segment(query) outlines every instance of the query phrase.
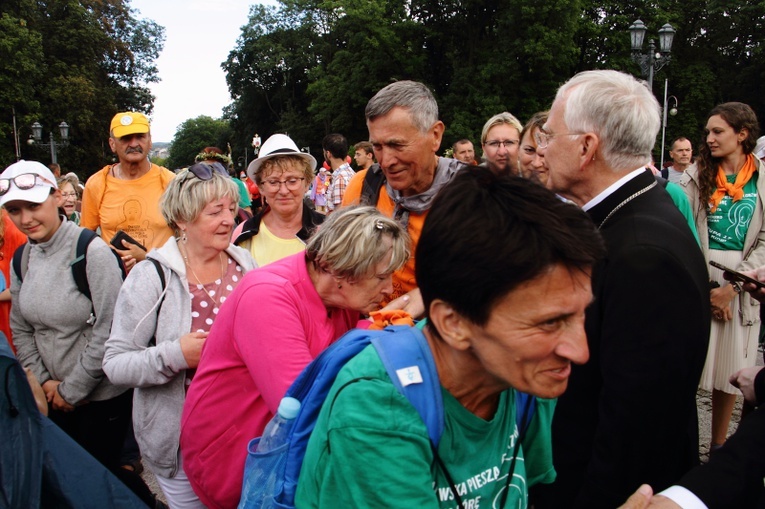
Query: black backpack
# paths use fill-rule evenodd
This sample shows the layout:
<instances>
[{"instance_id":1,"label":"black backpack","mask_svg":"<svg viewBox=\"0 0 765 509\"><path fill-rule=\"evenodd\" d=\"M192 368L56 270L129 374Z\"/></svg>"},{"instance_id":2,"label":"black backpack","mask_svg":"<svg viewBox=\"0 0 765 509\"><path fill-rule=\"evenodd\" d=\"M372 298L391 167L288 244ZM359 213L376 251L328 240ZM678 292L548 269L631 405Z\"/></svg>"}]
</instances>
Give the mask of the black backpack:
<instances>
[{"instance_id":1,"label":"black backpack","mask_svg":"<svg viewBox=\"0 0 765 509\"><path fill-rule=\"evenodd\" d=\"M375 162L367 171L364 177L360 199L360 204L376 207L379 197L380 190L387 180L379 164Z\"/></svg>"},{"instance_id":2,"label":"black backpack","mask_svg":"<svg viewBox=\"0 0 765 509\"><path fill-rule=\"evenodd\" d=\"M86 269L87 261L87 250L90 243L98 236L94 231L85 228L81 230L73 255L73 260L70 264L72 275L78 290L90 300L92 300ZM22 282L27 271L28 267L30 244L26 243L17 248L13 255L12 266L16 274ZM123 280L126 276L126 271L119 255L115 250L111 250L117 260ZM90 323L92 324L95 320L94 310L92 310Z\"/></svg>"}]
</instances>

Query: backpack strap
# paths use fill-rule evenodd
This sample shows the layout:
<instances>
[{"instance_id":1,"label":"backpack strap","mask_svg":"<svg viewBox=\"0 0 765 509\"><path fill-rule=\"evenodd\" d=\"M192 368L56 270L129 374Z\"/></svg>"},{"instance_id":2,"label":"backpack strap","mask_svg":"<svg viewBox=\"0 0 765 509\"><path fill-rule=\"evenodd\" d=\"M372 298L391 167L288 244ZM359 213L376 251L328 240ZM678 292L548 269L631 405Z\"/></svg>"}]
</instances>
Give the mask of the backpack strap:
<instances>
[{"instance_id":1,"label":"backpack strap","mask_svg":"<svg viewBox=\"0 0 765 509\"><path fill-rule=\"evenodd\" d=\"M380 190L386 181L384 174L379 164L375 163L367 170L363 181L360 199L360 204L365 205L376 206L379 198L379 194Z\"/></svg>"},{"instance_id":2,"label":"backpack strap","mask_svg":"<svg viewBox=\"0 0 765 509\"><path fill-rule=\"evenodd\" d=\"M157 316L159 316L164 300L165 296L164 292L166 287L166 280L165 276L164 271L159 261L151 257L147 257L146 259L153 264L159 277L161 285L161 296L159 304L157 308ZM155 334L149 341L148 346L156 346L156 329Z\"/></svg>"},{"instance_id":3,"label":"backpack strap","mask_svg":"<svg viewBox=\"0 0 765 509\"><path fill-rule=\"evenodd\" d=\"M15 251L12 260L12 266L15 273L22 283L28 267L30 244L27 242L18 247Z\"/></svg>"},{"instance_id":4,"label":"backpack strap","mask_svg":"<svg viewBox=\"0 0 765 509\"><path fill-rule=\"evenodd\" d=\"M380 337L373 337L371 341L396 389L412 404L426 425L431 442L437 448L444 429L444 410L440 383L434 361L426 338L418 328L403 327L398 329L396 334L391 334Z\"/></svg>"},{"instance_id":5,"label":"backpack strap","mask_svg":"<svg viewBox=\"0 0 765 509\"><path fill-rule=\"evenodd\" d=\"M72 275L79 292L86 296L92 302L92 298L87 277L86 269L87 265L87 250L89 245L98 235L92 230L84 228L81 231L75 246L73 259L70 264Z\"/></svg>"}]
</instances>

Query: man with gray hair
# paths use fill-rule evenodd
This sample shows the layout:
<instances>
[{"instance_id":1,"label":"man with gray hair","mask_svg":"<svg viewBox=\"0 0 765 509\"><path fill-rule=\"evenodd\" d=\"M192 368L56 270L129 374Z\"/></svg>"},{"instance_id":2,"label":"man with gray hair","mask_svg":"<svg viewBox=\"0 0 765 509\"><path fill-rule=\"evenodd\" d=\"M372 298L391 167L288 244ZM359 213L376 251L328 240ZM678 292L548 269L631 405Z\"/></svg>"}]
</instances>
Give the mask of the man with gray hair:
<instances>
[{"instance_id":1,"label":"man with gray hair","mask_svg":"<svg viewBox=\"0 0 765 509\"><path fill-rule=\"evenodd\" d=\"M584 508L617 507L644 482L658 491L668 487L698 462L698 432L695 395L706 355L710 322L709 283L704 259L686 221L646 167L651 160L651 152L660 124L659 105L644 83L617 71L590 71L578 74L559 89L547 122L537 134L538 153L543 154L550 172L547 186L585 209L606 240L608 255L593 271L593 301L584 318L591 360L585 366L573 366L567 392L559 399L553 423L553 449L557 481L535 493L537 509L560 507Z\"/></svg>"},{"instance_id":2,"label":"man with gray hair","mask_svg":"<svg viewBox=\"0 0 765 509\"><path fill-rule=\"evenodd\" d=\"M378 163L367 170L359 171L349 183L343 198L343 205L362 203L375 206L386 215L395 219L405 226L411 240L411 252L414 253L422 228L433 199L441 188L450 181L456 172L465 167L463 162L436 156L446 126L438 117L438 106L431 92L424 84L412 81L397 81L383 88L368 102L365 112L369 136ZM406 264L394 274L392 299L404 296L408 293L415 292L410 302L416 305L408 309L414 316L424 312L415 279L414 268L414 254Z\"/></svg>"}]
</instances>

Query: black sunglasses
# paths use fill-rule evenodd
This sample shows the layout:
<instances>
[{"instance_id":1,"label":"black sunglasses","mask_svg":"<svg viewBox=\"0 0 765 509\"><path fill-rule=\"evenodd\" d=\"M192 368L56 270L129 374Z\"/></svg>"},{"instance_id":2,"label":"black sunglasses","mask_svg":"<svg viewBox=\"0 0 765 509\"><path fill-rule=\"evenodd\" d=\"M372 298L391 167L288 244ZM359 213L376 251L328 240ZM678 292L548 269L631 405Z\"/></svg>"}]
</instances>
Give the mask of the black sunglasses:
<instances>
[{"instance_id":1,"label":"black sunglasses","mask_svg":"<svg viewBox=\"0 0 765 509\"><path fill-rule=\"evenodd\" d=\"M201 180L206 181L212 179L214 173L218 173L226 177L230 177L224 166L217 162L201 162L193 165L188 168L189 172Z\"/></svg>"}]
</instances>

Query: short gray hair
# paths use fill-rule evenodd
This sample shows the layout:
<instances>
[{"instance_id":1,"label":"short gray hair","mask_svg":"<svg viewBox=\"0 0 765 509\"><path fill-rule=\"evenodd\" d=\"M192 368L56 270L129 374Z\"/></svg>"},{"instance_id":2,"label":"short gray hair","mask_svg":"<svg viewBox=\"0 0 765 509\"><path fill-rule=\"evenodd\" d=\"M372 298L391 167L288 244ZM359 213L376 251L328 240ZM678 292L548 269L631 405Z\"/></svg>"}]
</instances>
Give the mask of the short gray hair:
<instances>
[{"instance_id":1,"label":"short gray hair","mask_svg":"<svg viewBox=\"0 0 765 509\"><path fill-rule=\"evenodd\" d=\"M515 116L508 112L503 112L493 116L484 124L481 136L481 144L483 145L486 141L487 136L490 129L498 125L505 124L509 125L517 130L520 136L520 134L523 128L522 124Z\"/></svg>"},{"instance_id":2,"label":"short gray hair","mask_svg":"<svg viewBox=\"0 0 765 509\"><path fill-rule=\"evenodd\" d=\"M237 207L239 197L239 189L232 179L217 172L213 171L211 180L201 180L185 168L169 183L162 196L160 202L161 213L170 228L177 232L178 228L178 222L192 222L198 218L204 208L212 202L228 196Z\"/></svg>"},{"instance_id":3,"label":"short gray hair","mask_svg":"<svg viewBox=\"0 0 765 509\"><path fill-rule=\"evenodd\" d=\"M408 234L399 223L385 216L375 208L370 206L355 206L340 209L331 214L309 241L306 248L306 259L318 268L325 270L339 277L345 277L354 282L369 277L375 266L383 260L390 250L392 254L391 260L384 273L390 274L399 269L409 258L410 254ZM381 241L386 236L391 239L391 248Z\"/></svg>"},{"instance_id":4,"label":"short gray hair","mask_svg":"<svg viewBox=\"0 0 765 509\"><path fill-rule=\"evenodd\" d=\"M660 126L660 105L645 83L627 74L611 70L598 70L579 73L562 86L557 92L556 101L565 100L564 120L569 131L593 132L600 138L600 149L604 160L613 170L634 169L651 162L651 154Z\"/></svg>"},{"instance_id":5,"label":"short gray hair","mask_svg":"<svg viewBox=\"0 0 765 509\"><path fill-rule=\"evenodd\" d=\"M413 124L423 133L427 132L439 119L438 105L431 91L422 83L404 80L392 83L380 90L367 104L365 111L365 116L367 121L373 120L378 117L386 115L395 107L405 108L409 111Z\"/></svg>"}]
</instances>

